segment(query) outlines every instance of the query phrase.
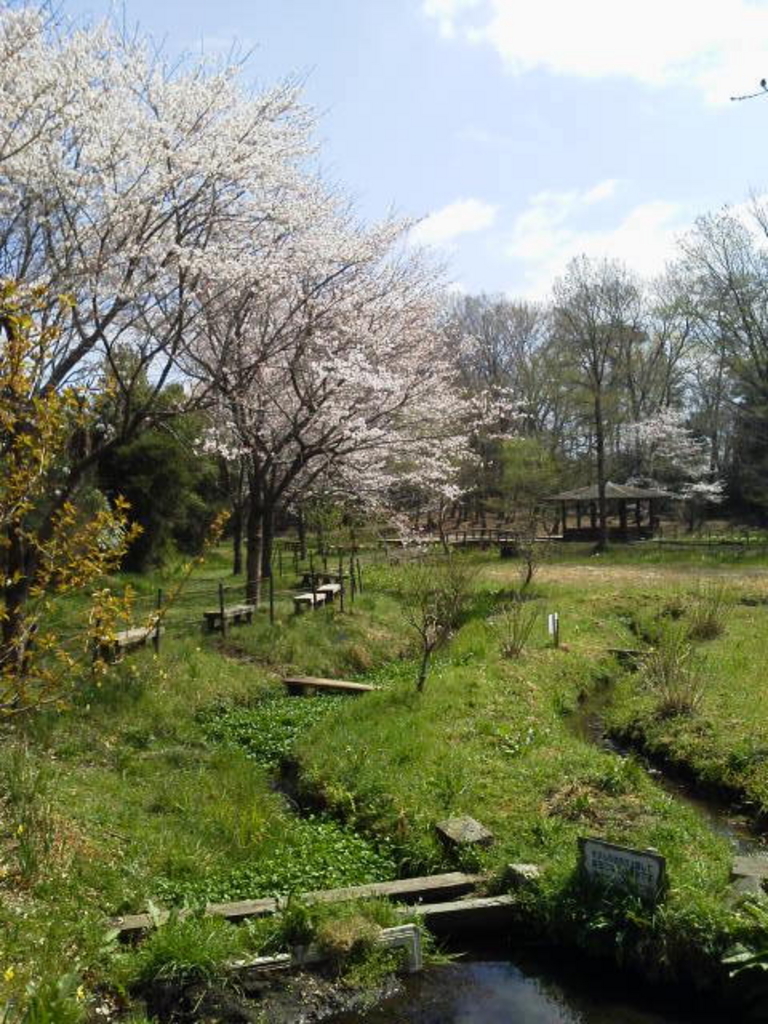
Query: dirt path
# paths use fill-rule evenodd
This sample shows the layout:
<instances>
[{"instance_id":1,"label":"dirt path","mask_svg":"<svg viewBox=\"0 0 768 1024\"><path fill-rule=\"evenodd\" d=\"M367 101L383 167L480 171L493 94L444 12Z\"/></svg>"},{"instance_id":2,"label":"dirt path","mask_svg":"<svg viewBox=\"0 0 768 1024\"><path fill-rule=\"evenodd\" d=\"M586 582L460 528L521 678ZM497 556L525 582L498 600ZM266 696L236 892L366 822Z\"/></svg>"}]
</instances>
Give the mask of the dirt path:
<instances>
[{"instance_id":1,"label":"dirt path","mask_svg":"<svg viewBox=\"0 0 768 1024\"><path fill-rule=\"evenodd\" d=\"M536 578L542 583L556 583L582 585L585 589L604 586L638 588L650 584L683 585L698 581L725 582L734 587L747 589L751 592L768 593L768 568L746 568L742 570L731 568L688 566L589 564L568 564L556 563L542 566ZM518 568L513 562L486 568L485 573L488 577L511 582L518 578Z\"/></svg>"}]
</instances>

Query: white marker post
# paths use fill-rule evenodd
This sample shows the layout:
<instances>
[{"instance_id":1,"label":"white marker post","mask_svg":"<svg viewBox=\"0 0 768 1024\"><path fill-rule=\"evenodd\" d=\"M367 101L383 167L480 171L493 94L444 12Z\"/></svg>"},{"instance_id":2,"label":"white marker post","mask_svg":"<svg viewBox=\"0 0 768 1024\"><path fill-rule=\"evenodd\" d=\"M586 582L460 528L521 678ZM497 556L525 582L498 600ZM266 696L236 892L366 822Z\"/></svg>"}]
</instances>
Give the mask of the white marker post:
<instances>
[{"instance_id":1,"label":"white marker post","mask_svg":"<svg viewBox=\"0 0 768 1024\"><path fill-rule=\"evenodd\" d=\"M559 613L553 612L548 615L548 631L555 648L559 647Z\"/></svg>"}]
</instances>

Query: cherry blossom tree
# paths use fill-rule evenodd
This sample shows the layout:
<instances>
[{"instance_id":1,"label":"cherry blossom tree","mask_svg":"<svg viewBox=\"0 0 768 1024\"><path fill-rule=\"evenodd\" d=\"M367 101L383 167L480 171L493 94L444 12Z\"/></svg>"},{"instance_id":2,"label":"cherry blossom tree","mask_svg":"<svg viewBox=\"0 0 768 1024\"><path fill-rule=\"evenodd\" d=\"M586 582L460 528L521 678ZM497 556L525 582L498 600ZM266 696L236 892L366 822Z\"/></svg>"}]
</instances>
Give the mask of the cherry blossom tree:
<instances>
[{"instance_id":1,"label":"cherry blossom tree","mask_svg":"<svg viewBox=\"0 0 768 1024\"><path fill-rule=\"evenodd\" d=\"M392 220L368 230L354 226L347 215L330 209L329 215L291 242L290 272L266 289L247 281L238 303L221 306L189 348L189 371L214 382L218 393L216 427L209 443L217 450L246 460L249 485L247 568L251 599L258 597L257 579L270 573L272 533L276 508L310 493L317 481L342 480L359 502L380 503L399 476L462 447L465 435L454 371L445 358L439 328L440 290L435 270L419 255L405 253L399 245L405 226Z\"/></svg>"},{"instance_id":2,"label":"cherry blossom tree","mask_svg":"<svg viewBox=\"0 0 768 1024\"><path fill-rule=\"evenodd\" d=\"M640 456L640 473L634 482L647 486L667 486L688 503L690 511L690 522L693 527L697 512L708 504L717 504L723 500L724 490L723 482L713 476L710 443L706 438L696 436L686 425L686 415L682 410L664 409L651 418L623 427L622 434L624 444L634 453Z\"/></svg>"},{"instance_id":3,"label":"cherry blossom tree","mask_svg":"<svg viewBox=\"0 0 768 1024\"><path fill-rule=\"evenodd\" d=\"M263 267L295 223L310 220L315 188L300 165L310 151L311 118L298 104L297 90L288 84L253 96L243 91L236 68L168 68L143 41L126 39L107 25L76 31L35 9L0 7L0 175L0 278L37 282L49 296L67 295L65 305L53 301L40 313L42 328L52 327L52 342L33 379L37 395L44 396L73 384L91 387L108 378L112 392L110 419L92 424L82 444L72 449L57 490L39 495L31 530L47 532L65 504L73 500L90 470L108 447L121 443L146 424L208 399L199 386L175 407L157 401L177 371L183 340L240 273L244 239ZM218 294L211 293L209 268L216 265Z\"/></svg>"}]
</instances>

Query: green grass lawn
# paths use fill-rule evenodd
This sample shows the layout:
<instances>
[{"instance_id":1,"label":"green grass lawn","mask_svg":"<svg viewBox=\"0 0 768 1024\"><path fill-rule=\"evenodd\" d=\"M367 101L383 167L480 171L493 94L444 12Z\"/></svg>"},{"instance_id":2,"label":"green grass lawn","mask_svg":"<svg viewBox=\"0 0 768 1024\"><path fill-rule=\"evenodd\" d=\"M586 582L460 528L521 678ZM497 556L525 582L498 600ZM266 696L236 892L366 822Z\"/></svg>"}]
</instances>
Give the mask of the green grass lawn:
<instances>
[{"instance_id":1,"label":"green grass lawn","mask_svg":"<svg viewBox=\"0 0 768 1024\"><path fill-rule=\"evenodd\" d=\"M573 555L543 567L530 608L539 609L530 645L518 659L501 656L500 610L518 583L518 566L490 554L465 556L478 568L475 595L462 627L436 660L422 696L415 694L415 653L396 593L399 569L371 563L351 614L332 609L296 617L285 600L272 627L262 611L252 627L235 627L228 637L170 630L157 657L150 650L133 654L102 679L85 676L77 685L70 711L41 714L2 734L0 842L0 999L22 998L26 983L77 972L89 999L129 982L132 968L105 932L108 916L156 903L192 903L327 886L455 867L502 869L509 862L533 861L544 869L540 887L521 894L521 917L543 933L670 977L710 976L724 951L737 939L762 936L761 926L726 903L731 850L698 816L655 785L639 763L597 748L572 725L582 695L618 678L613 725L650 720L654 699L604 651L609 646L638 646L638 630L697 583L688 566L608 557L581 562ZM690 749L735 764L759 786L767 713L759 704L762 605L736 605L723 636L701 645L710 651L704 704L685 721ZM588 891L576 875L576 839L585 834L659 851L668 859L670 890L659 907ZM278 679L286 672L371 680L383 689L361 698L286 698ZM455 857L437 842L434 822L456 814L471 814L493 830L497 841L488 851ZM300 820L270 782L285 757L299 760L299 788L321 813ZM544 631L547 611L560 612L564 649L553 650ZM768 590L768 578L757 575L738 584L741 594L758 601ZM227 562L222 555L197 572L207 580L226 576ZM148 600L167 577L139 581Z\"/></svg>"}]
</instances>

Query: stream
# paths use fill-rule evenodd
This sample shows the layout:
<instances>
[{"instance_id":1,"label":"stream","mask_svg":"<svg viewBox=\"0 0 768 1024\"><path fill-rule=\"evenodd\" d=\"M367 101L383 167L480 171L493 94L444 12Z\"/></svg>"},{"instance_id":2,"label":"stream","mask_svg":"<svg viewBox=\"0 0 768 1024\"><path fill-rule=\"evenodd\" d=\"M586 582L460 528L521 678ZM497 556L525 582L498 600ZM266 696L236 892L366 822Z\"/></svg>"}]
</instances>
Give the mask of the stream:
<instances>
[{"instance_id":1,"label":"stream","mask_svg":"<svg viewBox=\"0 0 768 1024\"><path fill-rule=\"evenodd\" d=\"M586 742L590 742L622 757L636 756L656 784L676 800L693 809L696 813L713 832L729 841L734 853L740 855L754 855L768 852L767 837L725 800L713 795L702 795L693 784L668 772L663 772L646 758L620 745L605 732L604 714L612 698L613 687L609 682L590 693L569 716L569 722L572 732Z\"/></svg>"},{"instance_id":2,"label":"stream","mask_svg":"<svg viewBox=\"0 0 768 1024\"><path fill-rule=\"evenodd\" d=\"M465 959L406 978L401 993L386 1000L367 1013L345 1013L326 1020L328 1024L722 1024L722 1015L710 1016L690 1007L674 1007L668 995L655 994L627 982L616 972L597 971L593 965L585 965L568 952L558 954L514 948L504 949L503 940L487 948L472 947Z\"/></svg>"}]
</instances>

